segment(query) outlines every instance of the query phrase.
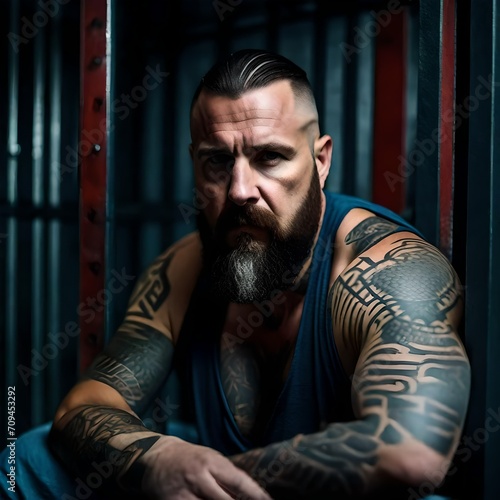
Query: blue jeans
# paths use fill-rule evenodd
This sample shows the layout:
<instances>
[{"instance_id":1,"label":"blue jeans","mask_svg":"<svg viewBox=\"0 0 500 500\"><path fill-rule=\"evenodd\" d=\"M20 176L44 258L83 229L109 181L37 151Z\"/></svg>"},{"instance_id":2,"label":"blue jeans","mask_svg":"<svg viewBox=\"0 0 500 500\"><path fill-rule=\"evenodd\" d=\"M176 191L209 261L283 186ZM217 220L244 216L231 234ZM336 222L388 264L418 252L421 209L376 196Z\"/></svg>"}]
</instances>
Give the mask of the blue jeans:
<instances>
[{"instance_id":1,"label":"blue jeans","mask_svg":"<svg viewBox=\"0 0 500 500\"><path fill-rule=\"evenodd\" d=\"M102 496L98 496L95 491L101 484L102 478L97 467L96 472L91 473L84 479L71 476L52 454L48 447L47 438L51 423L46 423L23 434L15 442L15 452L13 456L8 446L0 455L0 467L2 479L0 485L0 494L2 499L29 500L105 500ZM180 424L172 423L169 429L169 434L178 436L191 442L197 442L195 430ZM10 470L9 458L15 457L15 472L14 491L9 491L10 484L7 475ZM444 497L433 495L425 498L425 500L448 500Z\"/></svg>"},{"instance_id":2,"label":"blue jeans","mask_svg":"<svg viewBox=\"0 0 500 500\"><path fill-rule=\"evenodd\" d=\"M11 451L8 446L0 456L0 468L2 472L2 481L0 485L1 498L30 500L53 499L67 500L78 499L94 500L98 498L75 478L71 477L49 450L47 443L47 439L51 424L47 423L23 434L15 442L15 449ZM10 469L9 456L15 459L15 474L14 487L5 478Z\"/></svg>"}]
</instances>

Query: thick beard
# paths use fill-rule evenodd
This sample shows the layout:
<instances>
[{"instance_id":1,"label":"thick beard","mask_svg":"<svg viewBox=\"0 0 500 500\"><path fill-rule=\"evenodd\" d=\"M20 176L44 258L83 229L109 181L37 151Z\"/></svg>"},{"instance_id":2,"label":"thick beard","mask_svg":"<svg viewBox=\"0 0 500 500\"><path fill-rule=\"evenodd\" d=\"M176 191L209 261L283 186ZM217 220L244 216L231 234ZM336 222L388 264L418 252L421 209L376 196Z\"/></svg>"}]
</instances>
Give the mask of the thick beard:
<instances>
[{"instance_id":1,"label":"thick beard","mask_svg":"<svg viewBox=\"0 0 500 500\"><path fill-rule=\"evenodd\" d=\"M306 196L287 229L281 229L274 215L270 212L250 204L241 207L233 205L221 215L217 223L214 236L203 214L198 217L198 226L204 250L204 263L209 267L212 291L217 297L230 302L247 303L260 302L270 298L273 292L291 288L310 253L318 230L321 213L321 190L318 173L314 165L310 186ZM226 243L227 230L244 224L248 224L267 229L271 241L267 246L255 240L247 233L241 233L238 238L236 248L231 248Z\"/></svg>"}]
</instances>

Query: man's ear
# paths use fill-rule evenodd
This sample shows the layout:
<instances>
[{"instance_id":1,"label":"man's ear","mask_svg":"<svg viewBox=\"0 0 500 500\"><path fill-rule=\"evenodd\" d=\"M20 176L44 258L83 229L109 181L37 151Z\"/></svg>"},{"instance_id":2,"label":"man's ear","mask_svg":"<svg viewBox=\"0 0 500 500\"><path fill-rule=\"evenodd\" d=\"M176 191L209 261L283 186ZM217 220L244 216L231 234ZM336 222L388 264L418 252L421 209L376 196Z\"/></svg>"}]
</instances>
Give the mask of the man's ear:
<instances>
[{"instance_id":1,"label":"man's ear","mask_svg":"<svg viewBox=\"0 0 500 500\"><path fill-rule=\"evenodd\" d=\"M314 146L314 154L316 166L318 173L322 189L323 189L330 170L332 154L333 150L333 141L330 135L324 135L316 139Z\"/></svg>"}]
</instances>

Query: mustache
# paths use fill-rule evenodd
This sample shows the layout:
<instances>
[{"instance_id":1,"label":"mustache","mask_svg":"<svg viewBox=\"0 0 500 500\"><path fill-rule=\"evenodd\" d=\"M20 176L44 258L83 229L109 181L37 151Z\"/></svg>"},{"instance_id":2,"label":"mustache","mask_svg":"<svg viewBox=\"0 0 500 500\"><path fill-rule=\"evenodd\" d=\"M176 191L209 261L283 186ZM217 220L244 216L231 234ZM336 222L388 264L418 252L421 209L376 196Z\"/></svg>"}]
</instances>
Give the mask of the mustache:
<instances>
[{"instance_id":1,"label":"mustache","mask_svg":"<svg viewBox=\"0 0 500 500\"><path fill-rule=\"evenodd\" d=\"M216 237L224 236L229 230L246 225L267 229L274 237L279 231L279 226L277 218L269 210L249 204L251 205L236 206L234 205L231 206L221 214L215 228L215 233Z\"/></svg>"}]
</instances>

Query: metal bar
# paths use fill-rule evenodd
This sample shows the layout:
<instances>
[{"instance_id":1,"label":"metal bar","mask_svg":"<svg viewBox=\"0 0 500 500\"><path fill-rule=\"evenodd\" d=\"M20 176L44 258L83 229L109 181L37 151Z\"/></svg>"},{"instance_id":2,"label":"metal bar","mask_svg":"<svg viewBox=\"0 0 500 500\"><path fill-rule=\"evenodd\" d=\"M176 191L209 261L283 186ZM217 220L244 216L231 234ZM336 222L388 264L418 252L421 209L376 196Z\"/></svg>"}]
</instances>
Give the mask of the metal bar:
<instances>
[{"instance_id":1,"label":"metal bar","mask_svg":"<svg viewBox=\"0 0 500 500\"><path fill-rule=\"evenodd\" d=\"M439 133L440 113L440 85L442 9L444 0L421 0L419 6L420 27L419 36L419 79L417 141L408 156L408 161L403 171L405 175L415 175L415 224L432 244L438 244L439 238L439 169L439 144L434 139L434 134Z\"/></svg>"},{"instance_id":2,"label":"metal bar","mask_svg":"<svg viewBox=\"0 0 500 500\"><path fill-rule=\"evenodd\" d=\"M405 159L406 125L406 85L407 63L407 10L403 11L393 15L388 23L380 26L380 31L376 39L375 70L375 106L373 126L373 171L372 198L374 202L381 204L398 213L402 213L405 206L406 176L401 174L401 168Z\"/></svg>"},{"instance_id":3,"label":"metal bar","mask_svg":"<svg viewBox=\"0 0 500 500\"><path fill-rule=\"evenodd\" d=\"M44 158L44 130L45 108L45 30L41 30L34 39L33 80L33 114L32 137L32 202L35 207L40 207L44 205L44 174L43 170ZM42 352L45 334L45 283L44 276L45 254L45 225L43 220L36 218L32 221L32 258L31 309L32 318L31 339L31 347L36 352ZM44 376L42 372L39 376L32 377L30 382L31 396L31 421L34 426L42 423L44 402Z\"/></svg>"},{"instance_id":4,"label":"metal bar","mask_svg":"<svg viewBox=\"0 0 500 500\"><path fill-rule=\"evenodd\" d=\"M358 45L357 60L354 94L354 106L356 110L355 127L353 136L355 165L353 170L354 182L354 195L370 201L372 193L372 184L373 132L374 88L375 44L372 38L368 43L358 42L358 33L365 33L368 26L372 26L373 20L372 15L366 11L361 11L357 18L358 24L355 39Z\"/></svg>"},{"instance_id":5,"label":"metal bar","mask_svg":"<svg viewBox=\"0 0 500 500\"><path fill-rule=\"evenodd\" d=\"M106 101L106 132L107 138L106 161L106 218L105 241L106 241L105 260L108 264L106 267L106 276L108 281L110 277L110 273L115 256L115 191L114 146L115 114L112 110L111 104L114 100L115 74L115 55L114 43L115 9L115 0L108 0L107 4L106 33L107 42L106 47L106 86L108 95ZM118 326L114 322L115 315L112 314L112 306L105 308L105 334L104 342L107 342Z\"/></svg>"},{"instance_id":6,"label":"metal bar","mask_svg":"<svg viewBox=\"0 0 500 500\"><path fill-rule=\"evenodd\" d=\"M342 182L342 169L340 168L344 161L344 129L342 125L344 120L343 111L345 77L344 76L346 59L342 50L345 40L347 25L347 18L339 16L334 16L329 19L327 30L327 55L325 65L327 69L325 97L326 106L323 119L324 126L323 131L332 135L334 145L332 163L326 185L327 189L337 192L341 190Z\"/></svg>"},{"instance_id":7,"label":"metal bar","mask_svg":"<svg viewBox=\"0 0 500 500\"><path fill-rule=\"evenodd\" d=\"M498 116L493 113L492 92L495 88L487 83L493 76L493 33L496 28L493 24L493 8L491 0L472 0L470 15L470 49L471 53L470 66L469 97L474 92L478 104L477 109L469 113L469 139L467 213L467 227L465 327L465 343L473 370L473 389L471 394L467 424L465 434L469 436L477 435L477 429L484 429L488 412L487 388L492 381L491 374L492 370L498 370L497 352L489 352L489 344L498 333L498 325L489 325L489 296L490 276L492 272L490 248L492 207L490 198L491 180L493 166L492 155L494 150L493 129L498 123ZM489 452L490 444L488 439L483 441L481 436L481 443L477 444L466 467L468 494L474 493L473 498L493 498L486 491L496 488L493 483L498 481L496 470L491 469L494 463L498 464L498 457L490 465L485 459ZM457 123L459 115L466 116L462 103L457 103ZM498 411L498 400L489 410Z\"/></svg>"},{"instance_id":8,"label":"metal bar","mask_svg":"<svg viewBox=\"0 0 500 500\"><path fill-rule=\"evenodd\" d=\"M317 105L319 112L319 127L322 132L324 129L324 123L326 112L326 97L325 97L327 77L326 78L327 71L326 56L327 50L326 39L327 11L325 3L320 0L316 0L316 11L314 28L315 34L313 39L314 69L314 91Z\"/></svg>"},{"instance_id":9,"label":"metal bar","mask_svg":"<svg viewBox=\"0 0 500 500\"><path fill-rule=\"evenodd\" d=\"M489 172L489 202L490 206L488 234L489 246L489 267L487 300L488 305L487 370L486 403L486 420L498 410L500 399L500 372L498 364L500 353L500 312L499 308L500 300L500 268L498 259L500 255L500 149L500 95L499 91L500 77L500 0L492 0L492 81L496 82L492 88L492 129L490 141L491 153L491 162ZM485 445L485 498L500 498L500 484L497 471L500 470L500 458L498 452L500 448L500 434L496 432L490 432L489 438Z\"/></svg>"},{"instance_id":10,"label":"metal bar","mask_svg":"<svg viewBox=\"0 0 500 500\"><path fill-rule=\"evenodd\" d=\"M17 377L16 369L17 351L17 299L18 289L17 285L18 249L18 222L14 216L8 216L7 221L6 252L6 312L6 346L5 350L6 368L6 385L15 385ZM11 47L8 52L8 140L7 181L7 203L12 206L17 205L17 183L18 156L20 152L20 146L18 142L18 109L19 79L19 54ZM19 33L19 4L17 0L10 0L10 15L9 28L11 33Z\"/></svg>"},{"instance_id":11,"label":"metal bar","mask_svg":"<svg viewBox=\"0 0 500 500\"><path fill-rule=\"evenodd\" d=\"M56 209L60 208L60 194L61 182L59 171L54 171L52 166L60 165L61 155L61 108L62 86L61 77L62 73L61 62L61 16L60 11L51 21L51 35L49 47L50 73L49 84L50 120L48 162L50 175L48 182L48 203L50 207ZM60 287L61 271L61 220L57 218L51 218L48 223L47 276L49 277L47 285L47 325L50 332L55 333L60 326L60 311L61 291ZM53 414L63 395L61 390L60 375L61 357L57 355L48 368L47 382L52 391L48 391L46 407Z\"/></svg>"},{"instance_id":12,"label":"metal bar","mask_svg":"<svg viewBox=\"0 0 500 500\"><path fill-rule=\"evenodd\" d=\"M342 174L342 192L351 195L355 194L355 160L357 156L356 147L357 114L356 111L356 98L358 58L357 52L355 52L348 57L344 75L345 79L344 86L344 108L343 112L344 116L343 130L344 134ZM356 47L355 32L357 17L350 13L348 16L348 23L346 44L350 47Z\"/></svg>"},{"instance_id":13,"label":"metal bar","mask_svg":"<svg viewBox=\"0 0 500 500\"><path fill-rule=\"evenodd\" d=\"M103 346L105 333L105 312L106 304L102 302L106 273L105 269L107 178L107 111L108 99L106 86L107 82L107 1L99 0L83 0L81 6L81 120L80 143L81 168L80 173L80 223L81 254L80 259L80 301L93 308L93 317L80 318L80 371L85 370Z\"/></svg>"},{"instance_id":14,"label":"metal bar","mask_svg":"<svg viewBox=\"0 0 500 500\"><path fill-rule=\"evenodd\" d=\"M405 128L406 132L405 153L403 156L406 157L411 150L416 141L417 122L418 82L418 62L419 58L418 47L418 38L419 34L418 27L419 20L418 13L418 5L413 5L407 8L408 15L407 18L407 60L406 97L405 101L406 119ZM406 176L405 208L402 215L411 223L415 223L415 175Z\"/></svg>"},{"instance_id":15,"label":"metal bar","mask_svg":"<svg viewBox=\"0 0 500 500\"><path fill-rule=\"evenodd\" d=\"M440 114L439 157L439 176L440 228L439 247L451 261L453 249L453 199L454 177L454 141L455 91L455 31L456 27L455 0L444 0L443 7L441 65L441 76L440 101L441 105Z\"/></svg>"}]
</instances>

